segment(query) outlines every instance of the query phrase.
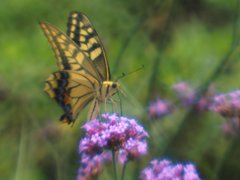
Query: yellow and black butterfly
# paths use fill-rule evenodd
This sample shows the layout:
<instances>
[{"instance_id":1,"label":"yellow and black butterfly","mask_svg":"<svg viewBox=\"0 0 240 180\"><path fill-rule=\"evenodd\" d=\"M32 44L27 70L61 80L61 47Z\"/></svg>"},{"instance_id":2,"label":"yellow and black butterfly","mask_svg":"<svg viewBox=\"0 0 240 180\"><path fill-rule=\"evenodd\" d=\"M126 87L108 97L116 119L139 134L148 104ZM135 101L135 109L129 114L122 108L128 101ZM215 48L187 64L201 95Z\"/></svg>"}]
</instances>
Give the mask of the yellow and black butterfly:
<instances>
[{"instance_id":1,"label":"yellow and black butterfly","mask_svg":"<svg viewBox=\"0 0 240 180\"><path fill-rule=\"evenodd\" d=\"M60 120L69 124L73 123L83 108L92 102L89 112L89 119L93 119L97 117L99 113L99 104L105 102L115 94L119 88L119 83L110 80L110 72L108 63L103 46L95 30L87 17L81 13L77 12L73 12L69 14L67 26L67 34L65 34L55 27L45 22L41 22L40 25L52 47L55 53L55 55L58 61L58 65L60 70L52 74L46 81L44 91L60 105L65 113L61 116Z\"/></svg>"}]
</instances>

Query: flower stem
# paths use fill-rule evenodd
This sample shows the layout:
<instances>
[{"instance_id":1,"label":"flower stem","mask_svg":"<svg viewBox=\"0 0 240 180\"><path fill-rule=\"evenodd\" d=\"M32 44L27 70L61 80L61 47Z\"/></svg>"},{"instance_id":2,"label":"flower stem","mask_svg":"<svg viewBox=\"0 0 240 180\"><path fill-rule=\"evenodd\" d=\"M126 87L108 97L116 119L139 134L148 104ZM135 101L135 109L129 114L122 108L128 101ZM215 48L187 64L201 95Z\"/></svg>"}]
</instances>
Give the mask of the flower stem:
<instances>
[{"instance_id":1,"label":"flower stem","mask_svg":"<svg viewBox=\"0 0 240 180\"><path fill-rule=\"evenodd\" d=\"M93 176L92 179L94 180L98 180L99 179L99 175L95 175L97 176Z\"/></svg>"},{"instance_id":2,"label":"flower stem","mask_svg":"<svg viewBox=\"0 0 240 180\"><path fill-rule=\"evenodd\" d=\"M117 172L116 165L115 152L116 151L112 150L112 159L113 163L114 175L114 179L117 180Z\"/></svg>"},{"instance_id":3,"label":"flower stem","mask_svg":"<svg viewBox=\"0 0 240 180\"><path fill-rule=\"evenodd\" d=\"M121 180L124 180L125 171L126 171L127 162L125 163L124 163L122 171Z\"/></svg>"}]
</instances>

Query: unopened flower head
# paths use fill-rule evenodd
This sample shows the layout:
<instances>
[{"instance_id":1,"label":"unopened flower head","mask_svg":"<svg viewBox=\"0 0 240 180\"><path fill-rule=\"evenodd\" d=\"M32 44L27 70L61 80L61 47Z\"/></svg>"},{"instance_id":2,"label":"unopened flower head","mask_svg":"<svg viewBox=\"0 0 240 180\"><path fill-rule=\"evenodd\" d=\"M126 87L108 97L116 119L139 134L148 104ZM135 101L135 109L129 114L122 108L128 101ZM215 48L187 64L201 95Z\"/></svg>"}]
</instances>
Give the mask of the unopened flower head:
<instances>
[{"instance_id":1,"label":"unopened flower head","mask_svg":"<svg viewBox=\"0 0 240 180\"><path fill-rule=\"evenodd\" d=\"M240 114L240 90L237 90L229 93L217 95L213 97L211 106L210 107L211 110L220 114L224 117L238 117Z\"/></svg>"},{"instance_id":2,"label":"unopened flower head","mask_svg":"<svg viewBox=\"0 0 240 180\"><path fill-rule=\"evenodd\" d=\"M196 98L196 94L193 88L191 87L190 86L187 82L182 81L182 82L177 83L173 85L173 89L177 94L180 99L184 105L188 106L193 105Z\"/></svg>"},{"instance_id":3,"label":"unopened flower head","mask_svg":"<svg viewBox=\"0 0 240 180\"><path fill-rule=\"evenodd\" d=\"M117 151L121 148L124 148L129 139L139 140L140 141L144 141L148 136L148 134L140 124L138 124L136 120L114 114L101 114L101 120L98 119L87 122L83 127L87 135L80 141L79 149L80 153L86 153L91 154L98 153L104 150L104 149Z\"/></svg>"},{"instance_id":4,"label":"unopened flower head","mask_svg":"<svg viewBox=\"0 0 240 180\"><path fill-rule=\"evenodd\" d=\"M98 176L102 171L103 167L103 164L108 161L111 161L111 153L101 153L103 154L99 154L92 156L87 155L89 154L82 154L80 163L80 167L78 171L78 173L77 180L85 180L89 178L90 177Z\"/></svg>"},{"instance_id":5,"label":"unopened flower head","mask_svg":"<svg viewBox=\"0 0 240 180\"><path fill-rule=\"evenodd\" d=\"M169 102L162 100L159 98L155 101L151 102L148 109L148 113L151 119L152 118L156 119L158 118L162 118L166 116L172 112L173 110L173 109Z\"/></svg>"},{"instance_id":6,"label":"unopened flower head","mask_svg":"<svg viewBox=\"0 0 240 180\"><path fill-rule=\"evenodd\" d=\"M202 111L210 109L209 108L210 103L211 101L210 97L202 97L198 102L196 106L197 110Z\"/></svg>"},{"instance_id":7,"label":"unopened flower head","mask_svg":"<svg viewBox=\"0 0 240 180\"><path fill-rule=\"evenodd\" d=\"M200 180L200 178L194 165L190 163L188 164L181 164L183 163L174 164L170 161L165 159L161 160L155 160L151 161L149 166L144 169L141 173L140 178L142 180L153 180L151 179L158 180L168 180L172 179L181 180Z\"/></svg>"}]
</instances>

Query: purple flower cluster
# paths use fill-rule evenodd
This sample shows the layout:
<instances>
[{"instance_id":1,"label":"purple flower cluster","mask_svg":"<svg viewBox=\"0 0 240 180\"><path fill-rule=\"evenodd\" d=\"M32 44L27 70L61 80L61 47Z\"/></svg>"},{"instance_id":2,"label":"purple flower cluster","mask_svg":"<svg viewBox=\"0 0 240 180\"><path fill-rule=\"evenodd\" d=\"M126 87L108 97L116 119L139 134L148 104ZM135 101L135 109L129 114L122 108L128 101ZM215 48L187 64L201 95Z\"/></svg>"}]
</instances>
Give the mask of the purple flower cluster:
<instances>
[{"instance_id":1,"label":"purple flower cluster","mask_svg":"<svg viewBox=\"0 0 240 180\"><path fill-rule=\"evenodd\" d=\"M224 117L238 117L240 114L240 90L237 90L229 93L217 95L212 98L212 103L210 107L211 110L218 113Z\"/></svg>"},{"instance_id":2,"label":"purple flower cluster","mask_svg":"<svg viewBox=\"0 0 240 180\"><path fill-rule=\"evenodd\" d=\"M224 94L221 94L217 95L212 98L212 103L209 109L219 114L227 120L223 123L222 128L223 131L226 136L232 136L239 135L240 133L240 90L238 90Z\"/></svg>"},{"instance_id":3,"label":"purple flower cluster","mask_svg":"<svg viewBox=\"0 0 240 180\"><path fill-rule=\"evenodd\" d=\"M214 93L214 88L211 84L208 88L205 94L200 98L198 98L196 90L195 90L186 82L180 82L174 85L173 84L173 89L177 94L177 95L184 106L194 106L196 109L197 110L201 111L206 110L208 110L209 106L211 102L211 97Z\"/></svg>"},{"instance_id":4,"label":"purple flower cluster","mask_svg":"<svg viewBox=\"0 0 240 180\"><path fill-rule=\"evenodd\" d=\"M121 163L126 163L131 160L133 160L147 153L147 144L146 140L148 136L148 134L140 124L138 124L136 120L114 114L102 114L100 119L93 120L86 123L83 127L86 133L85 137L80 141L79 147L79 151L82 156L82 158L86 158L83 164L83 159L81 159L81 166L79 172L79 177L87 177L92 176L97 173L92 170L92 163L102 165L103 160L107 159L101 156L105 151L103 150L119 151L119 156L118 158ZM96 172L99 172L100 168L95 165L97 168Z\"/></svg>"},{"instance_id":5,"label":"purple flower cluster","mask_svg":"<svg viewBox=\"0 0 240 180\"><path fill-rule=\"evenodd\" d=\"M129 119L126 117L119 116L115 114L104 114L101 116L101 120L96 119L86 123L83 128L86 132L86 136L81 140L79 148L81 154L82 153L93 154L101 152L105 149L117 151L118 150L125 147L128 140L132 139L144 142L146 142L146 138L148 137L148 133L144 130L142 126L137 123L135 119Z\"/></svg>"},{"instance_id":6,"label":"purple flower cluster","mask_svg":"<svg viewBox=\"0 0 240 180\"><path fill-rule=\"evenodd\" d=\"M177 83L173 85L173 89L177 94L180 99L184 105L189 106L193 105L196 97L196 93L195 92L190 85L186 82L182 81L182 82Z\"/></svg>"},{"instance_id":7,"label":"purple flower cluster","mask_svg":"<svg viewBox=\"0 0 240 180\"><path fill-rule=\"evenodd\" d=\"M235 136L240 135L240 118L238 117L232 117L234 118L230 118L227 122L226 120L222 125L222 127L223 133L227 136Z\"/></svg>"},{"instance_id":8,"label":"purple flower cluster","mask_svg":"<svg viewBox=\"0 0 240 180\"><path fill-rule=\"evenodd\" d=\"M158 118L162 118L166 116L172 112L173 110L173 109L169 102L162 100L159 98L155 101L151 102L148 109L148 113L151 119L152 118L156 119Z\"/></svg>"},{"instance_id":9,"label":"purple flower cluster","mask_svg":"<svg viewBox=\"0 0 240 180\"><path fill-rule=\"evenodd\" d=\"M107 152L106 154L105 152L103 153L92 156L86 155L88 154L82 154L81 159L81 166L78 171L78 173L77 180L85 180L90 176L92 177L97 176L101 173L103 169L102 167L105 162L110 162L111 160L111 153Z\"/></svg>"},{"instance_id":10,"label":"purple flower cluster","mask_svg":"<svg viewBox=\"0 0 240 180\"><path fill-rule=\"evenodd\" d=\"M160 161L158 160L153 160L151 161L149 166L144 169L141 173L140 178L142 180L173 180L171 179L178 180L200 180L200 178L194 165L189 163L190 164L184 164L178 163L180 164L173 164L171 161L164 159Z\"/></svg>"},{"instance_id":11,"label":"purple flower cluster","mask_svg":"<svg viewBox=\"0 0 240 180\"><path fill-rule=\"evenodd\" d=\"M133 160L143 155L147 154L147 144L145 140L143 141L141 141L131 138L124 144L123 148L120 149L118 159L121 164L124 164L131 160Z\"/></svg>"}]
</instances>

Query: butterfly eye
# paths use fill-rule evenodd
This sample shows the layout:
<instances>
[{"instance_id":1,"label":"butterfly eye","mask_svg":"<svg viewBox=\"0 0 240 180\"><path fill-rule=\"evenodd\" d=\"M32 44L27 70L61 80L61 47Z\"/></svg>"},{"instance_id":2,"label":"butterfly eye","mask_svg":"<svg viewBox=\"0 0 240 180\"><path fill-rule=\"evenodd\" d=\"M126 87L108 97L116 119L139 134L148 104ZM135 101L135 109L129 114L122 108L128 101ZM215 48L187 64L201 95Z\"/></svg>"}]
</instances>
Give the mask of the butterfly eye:
<instances>
[{"instance_id":1,"label":"butterfly eye","mask_svg":"<svg viewBox=\"0 0 240 180\"><path fill-rule=\"evenodd\" d=\"M116 82L115 84L114 82L112 85L112 88L114 88L114 90L117 86Z\"/></svg>"}]
</instances>

